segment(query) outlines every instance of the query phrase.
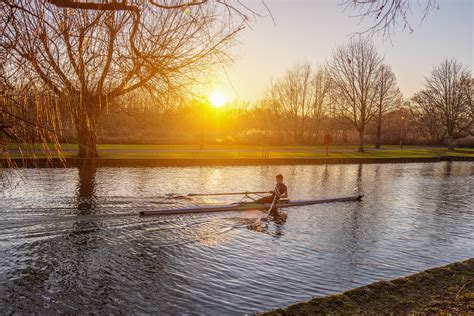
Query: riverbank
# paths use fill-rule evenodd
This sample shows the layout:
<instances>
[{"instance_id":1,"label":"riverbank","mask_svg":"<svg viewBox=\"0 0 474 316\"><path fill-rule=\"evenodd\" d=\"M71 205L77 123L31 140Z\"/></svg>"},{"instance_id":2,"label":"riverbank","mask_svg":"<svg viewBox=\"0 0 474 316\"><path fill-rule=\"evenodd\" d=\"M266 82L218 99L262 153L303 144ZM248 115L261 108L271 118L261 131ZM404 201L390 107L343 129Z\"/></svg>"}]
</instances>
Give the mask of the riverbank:
<instances>
[{"instance_id":1,"label":"riverbank","mask_svg":"<svg viewBox=\"0 0 474 316\"><path fill-rule=\"evenodd\" d=\"M388 313L397 315L418 314L440 314L444 315L459 314L474 315L474 259L469 259L465 261L451 264L417 273L403 278L375 283L348 291L341 294L315 298L307 302L299 303L283 308L261 314L271 316L280 315L339 315L370 314L379 315Z\"/></svg>"},{"instance_id":2,"label":"riverbank","mask_svg":"<svg viewBox=\"0 0 474 316\"><path fill-rule=\"evenodd\" d=\"M328 164L393 163L433 162L446 161L474 161L474 148L465 148L450 152L441 147L406 146L402 148L395 146L385 146L381 149L376 149L369 145L364 153L357 152L357 147L353 145L345 145L331 146L328 153L324 146L266 146L209 145L202 147L194 145L140 145L126 144L122 145L100 144L98 148L100 158L96 159L95 163L99 166L201 166L228 165L267 165ZM75 167L86 164L90 161L76 158L77 150L77 145L63 144L64 160L56 157L48 159L41 155L39 150L34 159L21 159L18 154L13 153L14 162L19 166L60 167L66 166ZM31 158L31 154L26 156Z\"/></svg>"},{"instance_id":3,"label":"riverbank","mask_svg":"<svg viewBox=\"0 0 474 316\"><path fill-rule=\"evenodd\" d=\"M474 157L465 156L442 156L438 157L426 157L372 158L193 158L164 158L146 159L100 158L93 160L73 158L66 158L63 160L57 158L49 159L42 158L30 159L14 159L13 162L19 167L59 168L64 167L79 167L92 164L98 167L177 167L200 166L237 166L266 165L317 165L340 164L370 164L393 163L423 163L447 161L474 161Z\"/></svg>"}]
</instances>

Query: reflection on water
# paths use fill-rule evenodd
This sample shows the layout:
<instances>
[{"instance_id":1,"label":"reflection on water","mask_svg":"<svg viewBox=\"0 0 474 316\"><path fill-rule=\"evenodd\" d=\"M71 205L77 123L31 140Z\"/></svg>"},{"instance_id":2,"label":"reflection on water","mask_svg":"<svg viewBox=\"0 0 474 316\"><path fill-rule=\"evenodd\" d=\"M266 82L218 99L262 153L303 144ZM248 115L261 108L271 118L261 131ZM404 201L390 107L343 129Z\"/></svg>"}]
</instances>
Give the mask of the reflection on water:
<instances>
[{"instance_id":1,"label":"reflection on water","mask_svg":"<svg viewBox=\"0 0 474 316\"><path fill-rule=\"evenodd\" d=\"M24 170L25 181L0 193L0 303L3 312L38 313L68 312L127 313L243 314L275 308L314 296L333 293L383 279L398 277L420 270L474 256L474 164L467 162L452 163L417 164L173 168L96 168ZM233 202L237 197L214 197L182 198L187 192L209 192L271 189L275 173L283 173L291 196L297 199L365 194L362 202L306 206L289 209L275 215L264 231L247 230L248 223L262 214L256 211L139 218L135 214L144 209Z\"/></svg>"},{"instance_id":2,"label":"reflection on water","mask_svg":"<svg viewBox=\"0 0 474 316\"><path fill-rule=\"evenodd\" d=\"M97 170L95 162L87 162L79 167L79 178L77 190L77 215L86 215L93 214L96 206L95 181L96 174Z\"/></svg>"}]
</instances>

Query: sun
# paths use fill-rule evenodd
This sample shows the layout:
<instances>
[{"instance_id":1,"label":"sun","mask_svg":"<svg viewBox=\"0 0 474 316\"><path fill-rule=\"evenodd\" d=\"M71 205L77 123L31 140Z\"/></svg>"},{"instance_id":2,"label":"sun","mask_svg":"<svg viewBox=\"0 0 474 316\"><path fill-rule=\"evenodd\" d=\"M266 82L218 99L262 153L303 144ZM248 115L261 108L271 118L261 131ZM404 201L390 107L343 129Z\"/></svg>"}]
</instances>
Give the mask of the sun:
<instances>
[{"instance_id":1,"label":"sun","mask_svg":"<svg viewBox=\"0 0 474 316\"><path fill-rule=\"evenodd\" d=\"M211 93L210 98L210 99L212 106L217 107L221 107L227 103L228 102L228 98L225 93L220 90L215 90Z\"/></svg>"}]
</instances>

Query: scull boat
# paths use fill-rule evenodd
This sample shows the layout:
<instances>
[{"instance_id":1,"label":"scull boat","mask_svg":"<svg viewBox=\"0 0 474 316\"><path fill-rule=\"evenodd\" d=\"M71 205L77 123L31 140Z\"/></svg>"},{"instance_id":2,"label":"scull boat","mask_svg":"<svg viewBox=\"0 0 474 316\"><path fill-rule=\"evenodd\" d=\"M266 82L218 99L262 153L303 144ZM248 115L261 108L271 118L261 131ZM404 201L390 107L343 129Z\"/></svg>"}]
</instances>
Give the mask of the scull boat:
<instances>
[{"instance_id":1,"label":"scull boat","mask_svg":"<svg viewBox=\"0 0 474 316\"><path fill-rule=\"evenodd\" d=\"M242 202L236 204L192 207L173 209L143 210L139 214L140 216L159 215L187 214L200 213L234 211L259 210L267 210L273 205L270 203ZM288 199L278 201L274 206L274 208L283 208L299 206L319 204L335 202L341 202L358 201L362 199L362 195L356 195L354 196L324 199L300 200L286 200Z\"/></svg>"}]
</instances>

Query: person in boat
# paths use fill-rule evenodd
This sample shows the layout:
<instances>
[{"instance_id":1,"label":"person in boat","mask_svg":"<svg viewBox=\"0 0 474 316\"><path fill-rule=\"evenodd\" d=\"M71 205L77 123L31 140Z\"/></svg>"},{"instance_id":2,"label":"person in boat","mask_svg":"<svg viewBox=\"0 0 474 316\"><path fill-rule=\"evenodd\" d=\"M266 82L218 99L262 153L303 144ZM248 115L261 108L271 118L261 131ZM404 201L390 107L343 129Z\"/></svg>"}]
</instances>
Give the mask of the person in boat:
<instances>
[{"instance_id":1,"label":"person in boat","mask_svg":"<svg viewBox=\"0 0 474 316\"><path fill-rule=\"evenodd\" d=\"M282 174L278 174L277 176L276 174L276 183L275 187L273 191L268 192L273 194L272 195L263 197L255 201L258 203L272 203L274 199L278 200L281 198L286 198L288 197L288 193L286 185L283 182L283 176Z\"/></svg>"}]
</instances>

